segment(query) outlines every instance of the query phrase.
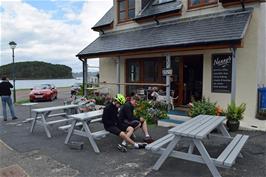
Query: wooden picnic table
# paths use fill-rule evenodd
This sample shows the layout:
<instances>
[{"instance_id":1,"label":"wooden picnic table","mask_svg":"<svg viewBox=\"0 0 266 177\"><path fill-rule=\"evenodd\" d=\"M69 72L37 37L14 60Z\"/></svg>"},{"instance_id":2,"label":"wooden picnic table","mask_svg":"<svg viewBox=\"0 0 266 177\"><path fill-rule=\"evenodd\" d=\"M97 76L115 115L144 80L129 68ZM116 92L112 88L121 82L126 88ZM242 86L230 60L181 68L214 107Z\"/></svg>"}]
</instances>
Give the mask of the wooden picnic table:
<instances>
[{"instance_id":1,"label":"wooden picnic table","mask_svg":"<svg viewBox=\"0 0 266 177\"><path fill-rule=\"evenodd\" d=\"M81 136L86 137L88 138L93 148L96 153L100 153L99 149L95 141L95 139L100 139L106 136L110 132L103 130L102 130L94 132L90 131L89 124L96 121L93 120L101 121L103 119L101 119L103 112L103 110L96 110L98 111L93 111L82 113L72 115L68 116L73 119L72 122L71 126L68 130L68 132L67 136L65 140L65 144L69 144L68 143L72 135L73 134ZM80 130L75 129L75 128L77 124L82 125L82 129Z\"/></svg>"},{"instance_id":2,"label":"wooden picnic table","mask_svg":"<svg viewBox=\"0 0 266 177\"><path fill-rule=\"evenodd\" d=\"M32 122L32 126L31 127L30 132L33 133L34 128L37 121L39 121L42 126L43 126L48 137L51 138L51 134L48 128L48 126L53 124L65 122L72 120L66 115L70 114L70 111L68 110L74 109L78 110L79 105L78 107L78 105L71 104L73 105L67 105L51 107L47 107L43 108L33 109L32 112L36 113L36 114ZM48 118L54 117L58 117L59 116L63 117L63 119L55 120L51 121L47 121ZM52 114L50 114L54 111L63 111L62 113Z\"/></svg>"},{"instance_id":3,"label":"wooden picnic table","mask_svg":"<svg viewBox=\"0 0 266 177\"><path fill-rule=\"evenodd\" d=\"M168 131L169 134L146 146L146 149L150 150L161 155L153 167L154 170L158 170L168 157L169 156L182 159L200 163L206 164L214 177L222 177L216 167L229 168L234 164L237 156L241 156L240 151L244 145L248 138L248 136L239 134L232 138L226 129L223 123L226 117L204 115L200 115L188 121L173 128ZM209 154L204 145L203 140L208 137L212 137L211 133L215 128L221 134L213 135L213 137L226 139L230 141L230 142L221 154L216 158L211 158ZM181 139L189 140L190 144L187 152L177 151L179 150L173 150ZM193 154L194 146L198 149L200 155ZM164 145L167 145L167 147L163 148Z\"/></svg>"}]
</instances>

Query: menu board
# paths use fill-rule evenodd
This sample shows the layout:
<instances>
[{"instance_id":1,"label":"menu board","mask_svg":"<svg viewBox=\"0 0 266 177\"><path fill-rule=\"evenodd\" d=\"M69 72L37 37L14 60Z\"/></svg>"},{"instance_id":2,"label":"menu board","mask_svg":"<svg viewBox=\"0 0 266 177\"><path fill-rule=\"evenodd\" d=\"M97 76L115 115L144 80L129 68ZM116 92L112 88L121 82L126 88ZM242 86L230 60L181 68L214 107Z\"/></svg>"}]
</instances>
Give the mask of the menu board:
<instances>
[{"instance_id":1,"label":"menu board","mask_svg":"<svg viewBox=\"0 0 266 177\"><path fill-rule=\"evenodd\" d=\"M231 89L232 73L232 55L231 53L227 53L225 54L213 54L212 57L212 84L211 89L212 87L212 92L221 93L231 93Z\"/></svg>"}]
</instances>

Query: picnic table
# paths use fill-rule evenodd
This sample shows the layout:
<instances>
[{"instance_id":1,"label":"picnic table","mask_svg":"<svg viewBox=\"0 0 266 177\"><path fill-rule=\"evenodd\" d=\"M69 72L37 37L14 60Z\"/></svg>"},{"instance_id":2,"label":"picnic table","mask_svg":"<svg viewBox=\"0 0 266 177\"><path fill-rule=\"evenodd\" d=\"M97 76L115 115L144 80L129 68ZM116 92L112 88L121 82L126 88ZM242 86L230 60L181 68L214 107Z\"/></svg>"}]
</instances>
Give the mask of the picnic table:
<instances>
[{"instance_id":1,"label":"picnic table","mask_svg":"<svg viewBox=\"0 0 266 177\"><path fill-rule=\"evenodd\" d=\"M157 171L169 156L182 159L200 163L206 164L210 171L214 177L222 177L216 167L229 168L234 164L237 156L241 156L240 151L244 145L249 136L238 134L233 138L232 138L226 129L223 123L226 117L204 115L200 115L194 118L193 118L188 121L173 128L167 131L169 134L146 146L146 149L150 150L153 152L161 154L160 157L152 168ZM212 158L209 154L204 145L203 140L210 137L221 138L225 139L230 142L221 154L216 158ZM187 139L190 143L187 152L183 152L178 150L173 150L181 139ZM195 146L198 150L200 155L192 154ZM216 128L219 134L213 135L210 133ZM164 145L167 145L167 147L163 148Z\"/></svg>"},{"instance_id":2,"label":"picnic table","mask_svg":"<svg viewBox=\"0 0 266 177\"><path fill-rule=\"evenodd\" d=\"M98 111L93 111L82 113L72 115L68 116L73 119L70 128L68 129L68 133L66 138L65 140L65 144L69 144L68 143L73 133L74 134L80 136L87 137L94 150L96 153L100 153L99 149L95 141L95 139L100 139L105 137L109 132L104 130L96 131L97 132L92 132L89 127L89 124L93 122L98 122L102 120L101 118L103 113L103 110L96 110ZM81 130L75 129L76 126L81 124L82 128Z\"/></svg>"},{"instance_id":3,"label":"picnic table","mask_svg":"<svg viewBox=\"0 0 266 177\"><path fill-rule=\"evenodd\" d=\"M35 118L32 118L32 106L39 104L37 103L25 103L21 104L21 105L29 107L29 118L28 118L24 121L23 122L25 123L33 120Z\"/></svg>"},{"instance_id":4,"label":"picnic table","mask_svg":"<svg viewBox=\"0 0 266 177\"><path fill-rule=\"evenodd\" d=\"M77 105L71 104L73 105L66 105L60 106L50 107L34 109L33 108L32 112L36 113L36 114L32 122L32 126L31 127L30 132L33 133L34 128L37 121L39 121L42 126L43 126L48 137L51 138L51 134L48 128L49 125L53 125L53 124L66 122L72 120L66 115L70 114L70 110L74 109L78 109L79 106ZM60 116L64 118L62 119L61 119L50 121L46 121L49 119L47 118L57 117ZM62 113L52 114L50 114L54 111L63 111Z\"/></svg>"}]
</instances>

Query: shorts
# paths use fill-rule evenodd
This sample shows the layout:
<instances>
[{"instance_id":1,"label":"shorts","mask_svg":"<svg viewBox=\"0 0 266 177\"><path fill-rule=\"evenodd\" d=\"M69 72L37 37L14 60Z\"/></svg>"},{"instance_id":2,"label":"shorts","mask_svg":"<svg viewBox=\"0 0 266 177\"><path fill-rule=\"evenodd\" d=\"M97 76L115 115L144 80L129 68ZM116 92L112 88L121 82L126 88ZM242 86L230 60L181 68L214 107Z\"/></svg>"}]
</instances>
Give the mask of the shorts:
<instances>
[{"instance_id":1,"label":"shorts","mask_svg":"<svg viewBox=\"0 0 266 177\"><path fill-rule=\"evenodd\" d=\"M134 129L138 126L140 125L138 124L142 123L138 120L132 120L134 121L130 121L126 123L127 125L133 127Z\"/></svg>"},{"instance_id":2,"label":"shorts","mask_svg":"<svg viewBox=\"0 0 266 177\"><path fill-rule=\"evenodd\" d=\"M126 131L128 127L127 125L118 125L120 126L115 126L105 127L105 129L111 133L116 135L119 136L122 131L125 132L126 132Z\"/></svg>"}]
</instances>

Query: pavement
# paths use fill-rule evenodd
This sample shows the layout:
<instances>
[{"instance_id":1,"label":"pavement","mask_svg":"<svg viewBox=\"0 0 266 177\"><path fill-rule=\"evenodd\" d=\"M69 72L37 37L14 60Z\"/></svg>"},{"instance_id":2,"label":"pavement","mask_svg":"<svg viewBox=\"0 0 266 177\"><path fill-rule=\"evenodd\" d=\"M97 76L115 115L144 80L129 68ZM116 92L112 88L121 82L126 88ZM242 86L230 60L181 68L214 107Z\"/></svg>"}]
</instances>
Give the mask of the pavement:
<instances>
[{"instance_id":1,"label":"pavement","mask_svg":"<svg viewBox=\"0 0 266 177\"><path fill-rule=\"evenodd\" d=\"M185 177L210 177L212 176L208 169L205 165L179 159L168 158L159 171L153 171L152 168L159 156L146 150L129 149L126 153L119 152L116 148L116 145L121 142L119 138L113 135L110 135L103 139L96 141L101 153L96 155L86 138L73 136L72 141L84 142L84 150L73 150L64 144L66 133L57 129L56 125L50 128L52 135L51 139L47 138L43 127L37 126L33 134L30 133L30 123L23 123L22 121L29 117L29 110L24 106L16 105L15 109L19 119L14 121L9 120L5 122L0 119L0 177L9 174L2 172L9 169L15 169L20 176L43 177L99 177L162 177L172 177L176 176ZM244 158L238 158L235 165L229 169L218 169L223 177L262 177L266 176L266 132L258 131L239 131L230 135L234 136L237 133L246 134L250 136L242 151ZM216 157L224 148L226 144L218 140L206 141L206 146L212 157ZM155 140L167 134L167 128L149 125L150 133ZM41 102L34 107L45 107L57 105L62 105L66 97L65 94L59 94L58 99L51 102ZM185 149L189 143L182 140L179 144L178 148ZM90 126L94 130L102 129L101 123L96 123ZM136 131L137 141L142 141L142 131Z\"/></svg>"}]
</instances>

